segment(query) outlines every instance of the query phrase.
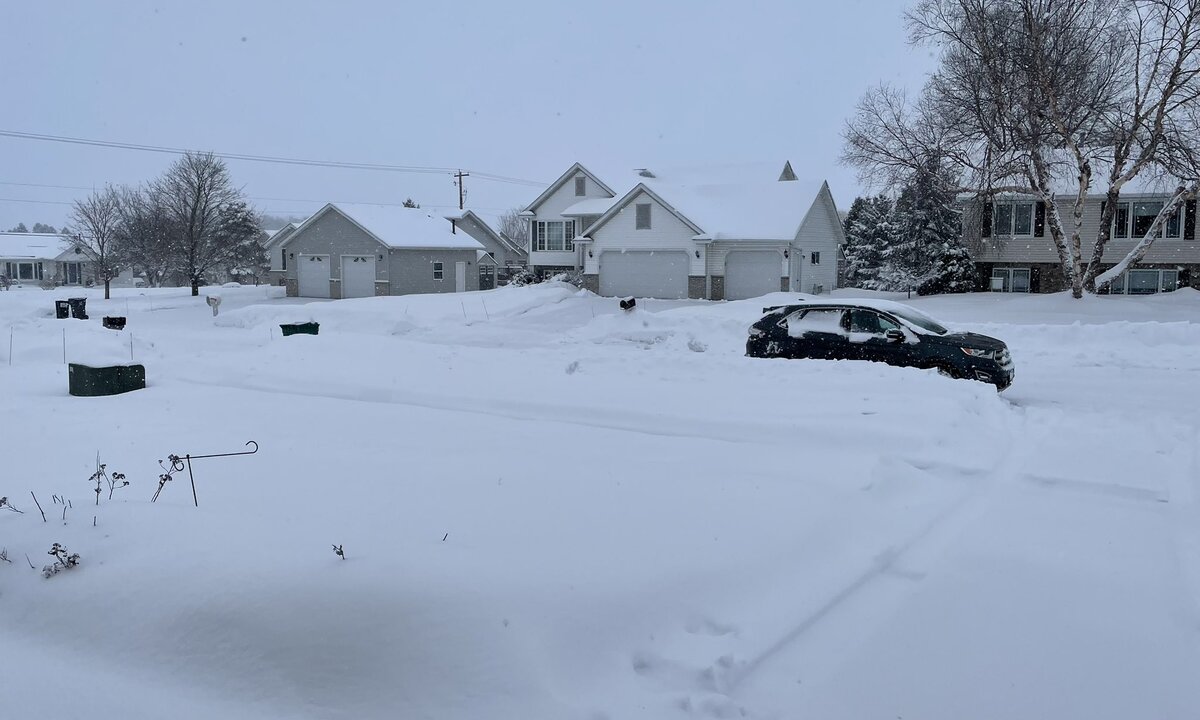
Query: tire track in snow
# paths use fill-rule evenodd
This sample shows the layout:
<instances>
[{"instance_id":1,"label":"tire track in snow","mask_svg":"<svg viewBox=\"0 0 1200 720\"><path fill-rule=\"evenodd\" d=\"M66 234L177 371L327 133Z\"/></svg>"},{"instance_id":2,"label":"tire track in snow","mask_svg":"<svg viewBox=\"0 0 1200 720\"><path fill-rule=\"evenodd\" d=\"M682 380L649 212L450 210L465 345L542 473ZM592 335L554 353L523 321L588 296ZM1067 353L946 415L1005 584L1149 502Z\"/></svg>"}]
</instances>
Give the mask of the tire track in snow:
<instances>
[{"instance_id":1,"label":"tire track in snow","mask_svg":"<svg viewBox=\"0 0 1200 720\"><path fill-rule=\"evenodd\" d=\"M835 592L815 610L807 614L774 642L751 658L731 668L724 684L725 693L732 696L764 668L788 651L799 645L811 631L835 615L850 602L879 585L878 580L894 577L910 580L928 571L950 546L953 539L973 526L974 519L985 513L999 489L1010 486L1016 481L1031 453L1031 440L1043 435L1026 414L1017 410L1024 422L1020 431L1010 438L1008 452L984 486L966 494L950 504L919 529L897 542L884 546L867 567ZM921 574L900 570L901 563L911 560L920 555ZM913 592L905 589L891 603L901 602Z\"/></svg>"}]
</instances>

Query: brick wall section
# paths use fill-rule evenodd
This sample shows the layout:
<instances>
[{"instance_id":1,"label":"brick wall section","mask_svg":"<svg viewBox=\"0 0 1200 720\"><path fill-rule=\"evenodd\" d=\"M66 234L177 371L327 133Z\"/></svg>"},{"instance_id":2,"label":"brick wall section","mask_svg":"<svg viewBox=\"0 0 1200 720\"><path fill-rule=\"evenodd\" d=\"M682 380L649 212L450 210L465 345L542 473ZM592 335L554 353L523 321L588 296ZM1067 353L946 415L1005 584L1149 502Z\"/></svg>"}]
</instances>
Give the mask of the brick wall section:
<instances>
[{"instance_id":1,"label":"brick wall section","mask_svg":"<svg viewBox=\"0 0 1200 720\"><path fill-rule=\"evenodd\" d=\"M598 274L585 274L582 278L582 288L595 294L599 294L599 278Z\"/></svg>"},{"instance_id":2,"label":"brick wall section","mask_svg":"<svg viewBox=\"0 0 1200 720\"><path fill-rule=\"evenodd\" d=\"M286 295L289 297L298 297L298 280L295 278L286 278Z\"/></svg>"},{"instance_id":3,"label":"brick wall section","mask_svg":"<svg viewBox=\"0 0 1200 720\"><path fill-rule=\"evenodd\" d=\"M790 277L781 277L780 290L782 292L788 292L790 289Z\"/></svg>"},{"instance_id":4,"label":"brick wall section","mask_svg":"<svg viewBox=\"0 0 1200 720\"><path fill-rule=\"evenodd\" d=\"M688 297L691 299L705 299L706 293L706 278L703 276L689 276L688 281Z\"/></svg>"},{"instance_id":5,"label":"brick wall section","mask_svg":"<svg viewBox=\"0 0 1200 720\"><path fill-rule=\"evenodd\" d=\"M377 280L374 285L375 296L388 296L390 293L390 287L388 281L379 281Z\"/></svg>"},{"instance_id":6,"label":"brick wall section","mask_svg":"<svg viewBox=\"0 0 1200 720\"><path fill-rule=\"evenodd\" d=\"M711 279L711 289L710 300L724 300L724 276L713 276Z\"/></svg>"}]
</instances>

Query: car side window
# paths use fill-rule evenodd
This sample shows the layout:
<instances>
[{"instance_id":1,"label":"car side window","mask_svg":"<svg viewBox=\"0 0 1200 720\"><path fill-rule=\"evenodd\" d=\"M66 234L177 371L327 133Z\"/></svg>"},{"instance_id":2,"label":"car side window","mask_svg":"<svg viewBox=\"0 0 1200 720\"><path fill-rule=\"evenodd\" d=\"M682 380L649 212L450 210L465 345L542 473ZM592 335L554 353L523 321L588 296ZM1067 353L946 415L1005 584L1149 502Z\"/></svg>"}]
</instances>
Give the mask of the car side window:
<instances>
[{"instance_id":1,"label":"car side window","mask_svg":"<svg viewBox=\"0 0 1200 720\"><path fill-rule=\"evenodd\" d=\"M877 335L881 335L892 329L899 329L898 325L889 319L871 310L861 309L852 309L850 313L850 332L855 333L863 333Z\"/></svg>"},{"instance_id":2,"label":"car side window","mask_svg":"<svg viewBox=\"0 0 1200 720\"><path fill-rule=\"evenodd\" d=\"M833 334L844 334L843 319L844 311L837 309L812 309L788 317L786 327L790 337L799 337L810 332Z\"/></svg>"}]
</instances>

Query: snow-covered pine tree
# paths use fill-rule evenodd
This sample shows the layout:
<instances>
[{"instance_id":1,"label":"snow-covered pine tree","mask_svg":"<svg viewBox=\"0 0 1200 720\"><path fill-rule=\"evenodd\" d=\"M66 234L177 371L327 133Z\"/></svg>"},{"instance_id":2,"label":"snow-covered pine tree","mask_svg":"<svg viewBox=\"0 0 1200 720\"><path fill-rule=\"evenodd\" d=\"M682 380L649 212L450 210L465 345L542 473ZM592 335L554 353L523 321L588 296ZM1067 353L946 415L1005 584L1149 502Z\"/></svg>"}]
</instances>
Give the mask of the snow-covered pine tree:
<instances>
[{"instance_id":1,"label":"snow-covered pine tree","mask_svg":"<svg viewBox=\"0 0 1200 720\"><path fill-rule=\"evenodd\" d=\"M937 254L932 275L919 285L917 291L919 295L974 292L977 288L977 274L974 262L960 240L943 243Z\"/></svg>"},{"instance_id":2,"label":"snow-covered pine tree","mask_svg":"<svg viewBox=\"0 0 1200 720\"><path fill-rule=\"evenodd\" d=\"M846 273L846 286L867 289L878 289L878 279L882 262L882 253L890 242L892 230L890 223L892 203L889 197L882 195L856 198L847 214L845 227L846 243L844 250L847 262Z\"/></svg>"},{"instance_id":3,"label":"snow-covered pine tree","mask_svg":"<svg viewBox=\"0 0 1200 720\"><path fill-rule=\"evenodd\" d=\"M893 242L884 250L881 282L886 288L895 291L918 289L927 282L935 280L942 268L939 263L947 248L962 248L960 218L953 206L953 198L945 189L954 185L934 163L928 169L913 174L908 183L903 187L894 207L892 220L895 230Z\"/></svg>"}]
</instances>

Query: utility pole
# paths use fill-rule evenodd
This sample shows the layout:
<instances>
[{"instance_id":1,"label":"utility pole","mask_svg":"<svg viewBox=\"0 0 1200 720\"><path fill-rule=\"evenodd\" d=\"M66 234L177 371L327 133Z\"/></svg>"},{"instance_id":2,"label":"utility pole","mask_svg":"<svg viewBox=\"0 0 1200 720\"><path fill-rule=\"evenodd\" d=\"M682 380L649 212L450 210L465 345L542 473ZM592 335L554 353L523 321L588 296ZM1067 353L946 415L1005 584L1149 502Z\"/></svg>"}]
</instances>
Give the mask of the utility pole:
<instances>
[{"instance_id":1,"label":"utility pole","mask_svg":"<svg viewBox=\"0 0 1200 720\"><path fill-rule=\"evenodd\" d=\"M463 182L464 178L469 176L470 174L459 169L454 175L456 183L458 187L459 199L459 209L464 210L464 186Z\"/></svg>"}]
</instances>

